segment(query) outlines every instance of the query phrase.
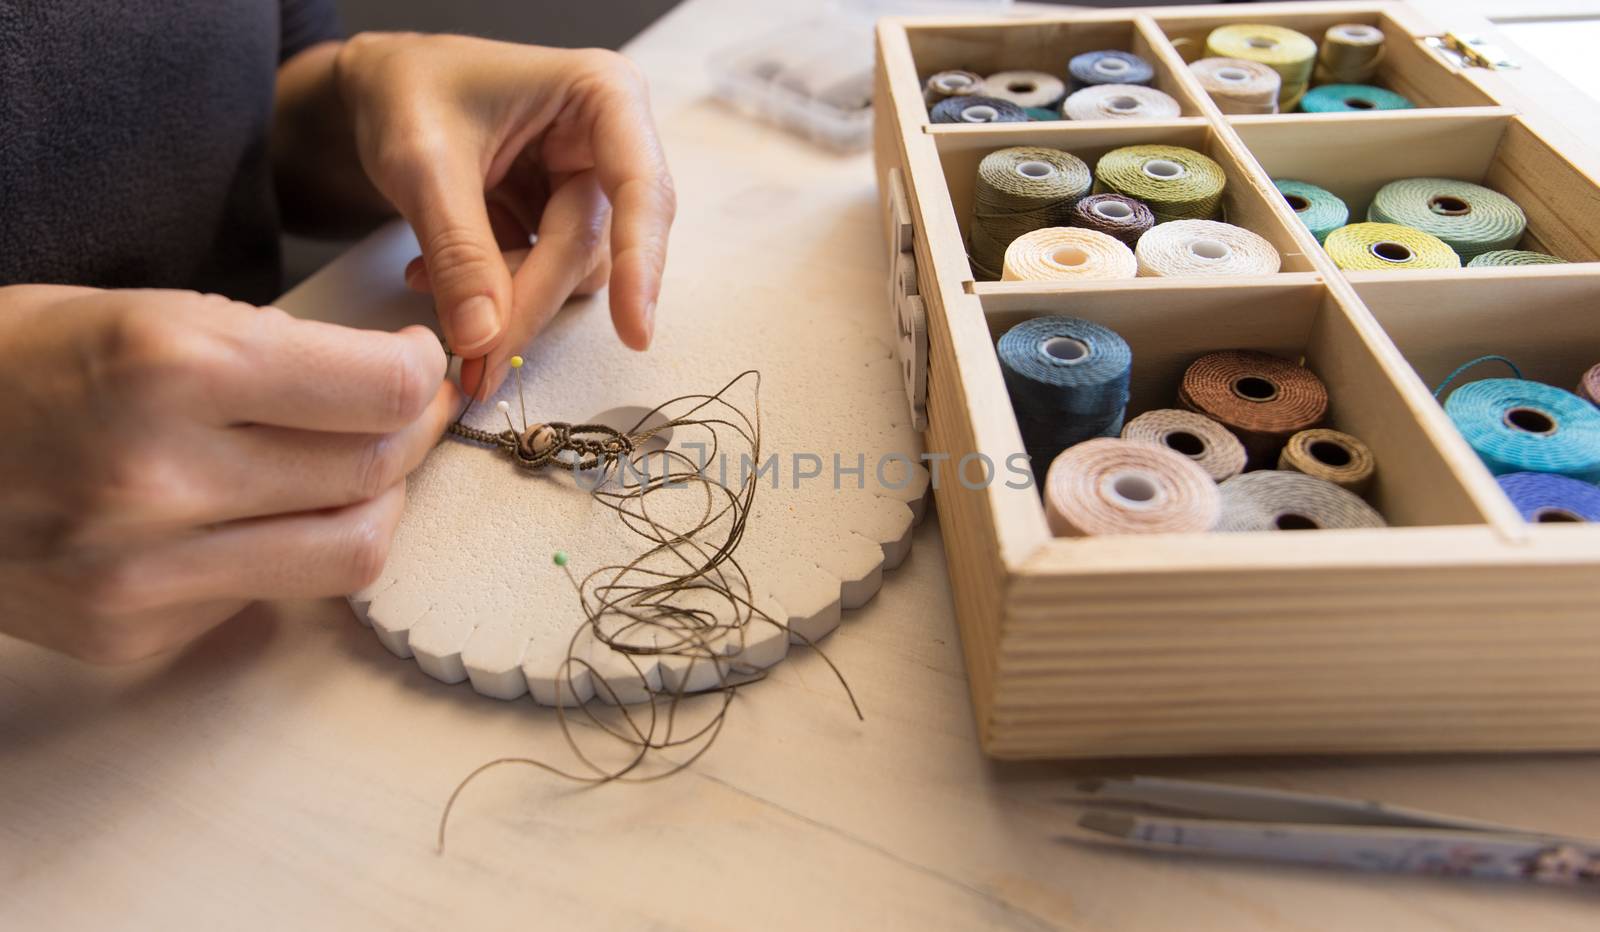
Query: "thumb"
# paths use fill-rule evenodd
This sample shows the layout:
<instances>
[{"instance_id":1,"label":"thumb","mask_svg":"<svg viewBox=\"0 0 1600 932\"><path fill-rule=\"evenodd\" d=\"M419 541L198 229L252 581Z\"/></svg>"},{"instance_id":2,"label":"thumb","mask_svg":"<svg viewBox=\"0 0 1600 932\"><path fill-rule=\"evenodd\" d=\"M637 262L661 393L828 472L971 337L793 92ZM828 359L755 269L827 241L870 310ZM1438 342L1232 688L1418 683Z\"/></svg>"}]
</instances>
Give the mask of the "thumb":
<instances>
[{"instance_id":1,"label":"thumb","mask_svg":"<svg viewBox=\"0 0 1600 932\"><path fill-rule=\"evenodd\" d=\"M471 164L437 163L423 167L397 194L396 205L417 236L442 327L451 351L468 359L484 356L501 336L510 307L511 277L489 221L481 173Z\"/></svg>"}]
</instances>

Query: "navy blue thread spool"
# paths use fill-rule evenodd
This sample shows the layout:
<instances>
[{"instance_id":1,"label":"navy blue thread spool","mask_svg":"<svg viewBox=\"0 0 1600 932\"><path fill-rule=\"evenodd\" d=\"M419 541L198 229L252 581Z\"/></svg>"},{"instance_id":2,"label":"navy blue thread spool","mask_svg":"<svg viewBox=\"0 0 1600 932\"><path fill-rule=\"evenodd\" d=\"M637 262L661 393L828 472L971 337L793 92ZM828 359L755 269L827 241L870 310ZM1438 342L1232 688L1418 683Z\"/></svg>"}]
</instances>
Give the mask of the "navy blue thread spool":
<instances>
[{"instance_id":1,"label":"navy blue thread spool","mask_svg":"<svg viewBox=\"0 0 1600 932\"><path fill-rule=\"evenodd\" d=\"M1117 50L1099 50L1082 53L1071 58L1068 64L1068 73L1074 91L1090 86L1109 84L1150 85L1154 79L1154 68L1146 61L1133 53Z\"/></svg>"},{"instance_id":2,"label":"navy blue thread spool","mask_svg":"<svg viewBox=\"0 0 1600 932\"><path fill-rule=\"evenodd\" d=\"M1023 108L1010 101L982 96L949 97L937 103L930 111L930 121L934 123L971 123L1028 122L1030 118Z\"/></svg>"},{"instance_id":3,"label":"navy blue thread spool","mask_svg":"<svg viewBox=\"0 0 1600 932\"><path fill-rule=\"evenodd\" d=\"M1534 523L1575 522L1600 522L1600 486L1556 474L1529 472L1515 472L1496 476L1497 482L1525 520Z\"/></svg>"},{"instance_id":4,"label":"navy blue thread spool","mask_svg":"<svg viewBox=\"0 0 1600 932\"><path fill-rule=\"evenodd\" d=\"M1047 316L1025 321L1003 334L996 348L1025 447L1032 460L1036 478L1041 480L1051 461L1065 448L1091 438L1120 435L1128 399L1132 354L1130 346L1114 331L1089 321L1063 316Z\"/></svg>"}]
</instances>

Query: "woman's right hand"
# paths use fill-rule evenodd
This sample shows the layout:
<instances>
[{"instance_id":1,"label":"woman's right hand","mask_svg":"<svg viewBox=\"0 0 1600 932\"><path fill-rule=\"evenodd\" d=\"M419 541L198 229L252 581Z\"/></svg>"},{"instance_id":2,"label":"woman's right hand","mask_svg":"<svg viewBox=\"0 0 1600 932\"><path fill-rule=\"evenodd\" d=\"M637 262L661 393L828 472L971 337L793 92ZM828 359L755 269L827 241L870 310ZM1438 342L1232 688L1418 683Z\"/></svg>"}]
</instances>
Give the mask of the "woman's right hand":
<instances>
[{"instance_id":1,"label":"woman's right hand","mask_svg":"<svg viewBox=\"0 0 1600 932\"><path fill-rule=\"evenodd\" d=\"M158 653L189 641L257 599L319 597L353 592L377 577L402 508L405 476L427 455L464 399L445 377L446 359L437 337L420 326L390 335L298 320L274 308L260 309L215 297L175 291L104 291L75 287L26 285L0 288L0 591L0 630L92 661L121 663Z\"/></svg>"}]
</instances>

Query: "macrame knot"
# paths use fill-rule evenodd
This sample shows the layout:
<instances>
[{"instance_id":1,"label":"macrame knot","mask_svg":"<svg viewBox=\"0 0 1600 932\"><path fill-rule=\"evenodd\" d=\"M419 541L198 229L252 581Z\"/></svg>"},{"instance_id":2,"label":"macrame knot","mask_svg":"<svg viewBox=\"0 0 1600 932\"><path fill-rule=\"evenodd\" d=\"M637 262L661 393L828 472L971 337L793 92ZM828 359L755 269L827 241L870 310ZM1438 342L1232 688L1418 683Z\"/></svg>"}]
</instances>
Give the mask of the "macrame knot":
<instances>
[{"instance_id":1,"label":"macrame knot","mask_svg":"<svg viewBox=\"0 0 1600 932\"><path fill-rule=\"evenodd\" d=\"M521 467L532 469L553 464L564 469L586 471L611 465L631 455L635 445L633 439L622 432L602 424L573 424L561 422L531 425L521 436L507 436L514 458Z\"/></svg>"}]
</instances>

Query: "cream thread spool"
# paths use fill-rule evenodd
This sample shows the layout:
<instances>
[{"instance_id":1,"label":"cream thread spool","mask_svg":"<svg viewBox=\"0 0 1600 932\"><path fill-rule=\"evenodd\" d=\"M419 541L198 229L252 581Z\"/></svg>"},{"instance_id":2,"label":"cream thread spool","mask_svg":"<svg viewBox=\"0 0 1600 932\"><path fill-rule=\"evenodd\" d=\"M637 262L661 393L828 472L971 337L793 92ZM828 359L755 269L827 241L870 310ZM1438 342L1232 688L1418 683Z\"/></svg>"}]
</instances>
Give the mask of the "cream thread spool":
<instances>
[{"instance_id":1,"label":"cream thread spool","mask_svg":"<svg viewBox=\"0 0 1600 932\"><path fill-rule=\"evenodd\" d=\"M1009 101L1023 108L1050 108L1059 104L1066 93L1066 85L1064 81L1046 72L1018 70L996 73L983 79L983 92L985 96Z\"/></svg>"},{"instance_id":2,"label":"cream thread spool","mask_svg":"<svg viewBox=\"0 0 1600 932\"><path fill-rule=\"evenodd\" d=\"M1132 251L1121 241L1105 233L1076 227L1053 227L1030 232L1015 239L1005 251L1002 281L1095 280L1130 279L1137 275L1138 264Z\"/></svg>"},{"instance_id":3,"label":"cream thread spool","mask_svg":"<svg viewBox=\"0 0 1600 932\"><path fill-rule=\"evenodd\" d=\"M1298 432L1289 439L1279 457L1278 468L1302 473L1331 482L1358 495L1365 494L1373 479L1376 468L1375 458L1365 443L1353 436L1336 430L1318 428Z\"/></svg>"},{"instance_id":4,"label":"cream thread spool","mask_svg":"<svg viewBox=\"0 0 1600 932\"><path fill-rule=\"evenodd\" d=\"M1246 59L1226 58L1204 58L1190 64L1190 69L1221 112L1229 114L1270 114L1278 112L1278 101L1282 79L1278 73L1268 65Z\"/></svg>"},{"instance_id":5,"label":"cream thread spool","mask_svg":"<svg viewBox=\"0 0 1600 932\"><path fill-rule=\"evenodd\" d=\"M1221 494L1209 475L1187 457L1166 448L1111 438L1098 438L1079 443L1057 456L1046 475L1044 497L1048 524L1055 536L1074 537L1145 533L1195 533L1207 531L1217 522L1221 509Z\"/></svg>"},{"instance_id":6,"label":"cream thread spool","mask_svg":"<svg viewBox=\"0 0 1600 932\"><path fill-rule=\"evenodd\" d=\"M1139 275L1144 277L1252 275L1275 274L1280 270L1281 260L1275 248L1261 236L1243 228L1221 222L1205 220L1180 220L1159 224L1140 238L1135 248Z\"/></svg>"},{"instance_id":7,"label":"cream thread spool","mask_svg":"<svg viewBox=\"0 0 1600 932\"><path fill-rule=\"evenodd\" d=\"M1220 532L1326 530L1385 527L1386 523L1380 514L1358 496L1330 482L1303 473L1275 470L1257 470L1231 478L1220 485L1222 501L1221 517L1215 529Z\"/></svg>"},{"instance_id":8,"label":"cream thread spool","mask_svg":"<svg viewBox=\"0 0 1600 932\"><path fill-rule=\"evenodd\" d=\"M980 95L983 91L984 81L982 77L969 71L953 70L935 74L928 79L924 89L924 98L926 105L930 108L948 98Z\"/></svg>"},{"instance_id":9,"label":"cream thread spool","mask_svg":"<svg viewBox=\"0 0 1600 932\"><path fill-rule=\"evenodd\" d=\"M1144 86L1111 84L1090 86L1074 92L1062 104L1062 115L1069 120L1149 120L1174 119L1181 116L1181 107L1177 100L1161 91Z\"/></svg>"},{"instance_id":10,"label":"cream thread spool","mask_svg":"<svg viewBox=\"0 0 1600 932\"><path fill-rule=\"evenodd\" d=\"M1168 448L1188 457L1203 469L1215 481L1220 482L1240 473L1245 468L1247 456L1243 444L1224 426L1198 413L1179 409L1157 409L1140 415L1127 423L1122 432L1122 438L1131 442Z\"/></svg>"}]
</instances>

